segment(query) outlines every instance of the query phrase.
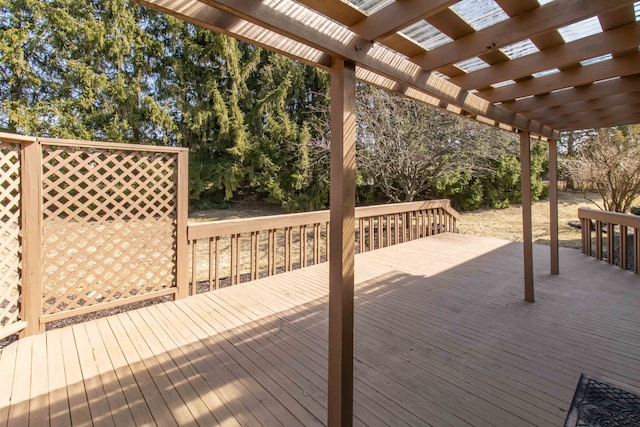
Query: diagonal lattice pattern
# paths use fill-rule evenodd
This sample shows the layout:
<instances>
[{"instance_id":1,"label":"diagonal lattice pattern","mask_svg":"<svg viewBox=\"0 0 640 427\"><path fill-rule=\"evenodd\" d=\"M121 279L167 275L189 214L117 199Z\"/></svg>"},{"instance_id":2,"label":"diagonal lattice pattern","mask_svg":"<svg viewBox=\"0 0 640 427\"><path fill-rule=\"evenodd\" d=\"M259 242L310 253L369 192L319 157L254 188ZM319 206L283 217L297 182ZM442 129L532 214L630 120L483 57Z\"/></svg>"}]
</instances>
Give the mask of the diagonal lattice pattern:
<instances>
[{"instance_id":1,"label":"diagonal lattice pattern","mask_svg":"<svg viewBox=\"0 0 640 427\"><path fill-rule=\"evenodd\" d=\"M42 145L43 185L43 316L141 295L175 286L176 183L176 155L171 153L137 152L120 150Z\"/></svg>"},{"instance_id":2,"label":"diagonal lattice pattern","mask_svg":"<svg viewBox=\"0 0 640 427\"><path fill-rule=\"evenodd\" d=\"M20 147L16 144L11 144L0 141L0 330L4 327L10 325L19 319L19 289L21 284L20 275L20 254L21 250L20 235Z\"/></svg>"}]
</instances>

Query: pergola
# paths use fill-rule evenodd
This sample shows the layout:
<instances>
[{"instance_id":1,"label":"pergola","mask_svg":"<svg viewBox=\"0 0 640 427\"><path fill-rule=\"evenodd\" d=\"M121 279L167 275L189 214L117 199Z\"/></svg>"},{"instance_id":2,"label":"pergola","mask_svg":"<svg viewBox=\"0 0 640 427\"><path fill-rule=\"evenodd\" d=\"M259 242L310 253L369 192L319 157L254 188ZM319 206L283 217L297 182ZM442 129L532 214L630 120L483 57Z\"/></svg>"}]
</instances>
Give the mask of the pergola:
<instances>
[{"instance_id":1,"label":"pergola","mask_svg":"<svg viewBox=\"0 0 640 427\"><path fill-rule=\"evenodd\" d=\"M625 0L256 0L134 0L139 4L331 71L331 113L332 121L329 340L329 425L350 425L352 420L355 163L355 80L359 80L478 121L520 134L522 179L525 301L534 302L533 279L529 150L530 137L549 141L551 218L551 274L558 274L556 143L563 131L640 123L640 1Z\"/></svg>"}]
</instances>

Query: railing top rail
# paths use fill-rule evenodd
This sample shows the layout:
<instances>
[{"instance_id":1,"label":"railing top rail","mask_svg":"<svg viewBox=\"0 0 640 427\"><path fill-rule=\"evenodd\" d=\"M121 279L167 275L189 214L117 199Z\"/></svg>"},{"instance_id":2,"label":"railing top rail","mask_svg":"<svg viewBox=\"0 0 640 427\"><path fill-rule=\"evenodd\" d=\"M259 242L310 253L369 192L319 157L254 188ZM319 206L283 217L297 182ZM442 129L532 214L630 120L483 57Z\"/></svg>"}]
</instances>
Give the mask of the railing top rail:
<instances>
[{"instance_id":1,"label":"railing top rail","mask_svg":"<svg viewBox=\"0 0 640 427\"><path fill-rule=\"evenodd\" d=\"M578 215L580 219L587 219L611 223L633 228L640 228L640 216L616 212L597 210L589 208L578 208Z\"/></svg>"},{"instance_id":2,"label":"railing top rail","mask_svg":"<svg viewBox=\"0 0 640 427\"><path fill-rule=\"evenodd\" d=\"M218 236L246 233L254 231L296 227L304 225L329 222L330 210L318 211L248 218L204 222L189 224L188 229L188 240L194 240ZM451 215L459 220L460 216L451 206L449 200L432 200L426 201L359 207L355 209L355 219L377 216L439 208L443 208Z\"/></svg>"},{"instance_id":3,"label":"railing top rail","mask_svg":"<svg viewBox=\"0 0 640 427\"><path fill-rule=\"evenodd\" d=\"M329 221L329 210L309 212L236 219L202 222L189 224L188 229L188 240L194 240L211 237L244 233L254 231L276 229L290 227L294 227L317 223L325 223Z\"/></svg>"},{"instance_id":4,"label":"railing top rail","mask_svg":"<svg viewBox=\"0 0 640 427\"><path fill-rule=\"evenodd\" d=\"M0 142L11 143L18 143L22 144L36 141L35 137L26 136L12 133L0 132Z\"/></svg>"},{"instance_id":5,"label":"railing top rail","mask_svg":"<svg viewBox=\"0 0 640 427\"><path fill-rule=\"evenodd\" d=\"M460 219L459 213L452 208L449 199L441 199L439 200L435 200L412 202L390 204L384 205L366 206L356 208L356 218L391 214L440 208L446 209L448 213L455 217L456 219Z\"/></svg>"},{"instance_id":6,"label":"railing top rail","mask_svg":"<svg viewBox=\"0 0 640 427\"><path fill-rule=\"evenodd\" d=\"M42 145L48 145L90 148L127 151L149 152L172 153L186 152L189 148L159 146L140 144L131 144L112 142L82 141L84 140L62 139L38 137L37 139Z\"/></svg>"}]
</instances>

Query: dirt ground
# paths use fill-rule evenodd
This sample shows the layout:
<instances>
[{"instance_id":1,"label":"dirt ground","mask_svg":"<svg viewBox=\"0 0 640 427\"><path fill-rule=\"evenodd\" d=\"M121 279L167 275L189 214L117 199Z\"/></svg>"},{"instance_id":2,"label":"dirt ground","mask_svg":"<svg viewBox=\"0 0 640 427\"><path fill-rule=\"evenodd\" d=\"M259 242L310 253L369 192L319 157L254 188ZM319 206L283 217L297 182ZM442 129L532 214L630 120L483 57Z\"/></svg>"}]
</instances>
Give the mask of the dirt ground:
<instances>
[{"instance_id":1,"label":"dirt ground","mask_svg":"<svg viewBox=\"0 0 640 427\"><path fill-rule=\"evenodd\" d=\"M263 202L252 200L245 200L247 201L231 202L227 208L221 209L216 209L197 211L190 213L189 218L189 222L199 222L246 218L274 215L283 214L285 213L279 206L267 204Z\"/></svg>"},{"instance_id":2,"label":"dirt ground","mask_svg":"<svg viewBox=\"0 0 640 427\"><path fill-rule=\"evenodd\" d=\"M512 205L509 209L483 209L471 212L461 212L462 218L458 224L460 233L501 238L513 241L522 241L522 205ZM559 246L580 249L581 245L581 234L579 229L569 226L568 221L578 221L578 207L584 207L597 208L596 204L587 199L601 201L600 196L596 193L585 194L578 191L559 191ZM549 204L548 200L534 202L532 208L533 236L534 243L543 244L549 244L550 237L549 228Z\"/></svg>"}]
</instances>

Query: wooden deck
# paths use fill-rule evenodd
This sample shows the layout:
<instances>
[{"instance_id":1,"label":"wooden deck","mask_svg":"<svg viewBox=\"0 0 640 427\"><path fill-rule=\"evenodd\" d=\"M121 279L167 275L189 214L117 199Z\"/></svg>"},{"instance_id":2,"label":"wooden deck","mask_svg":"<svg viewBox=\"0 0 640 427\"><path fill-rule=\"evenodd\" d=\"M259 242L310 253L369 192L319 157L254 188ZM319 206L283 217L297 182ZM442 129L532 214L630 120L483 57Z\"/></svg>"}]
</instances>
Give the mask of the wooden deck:
<instances>
[{"instance_id":1,"label":"wooden deck","mask_svg":"<svg viewBox=\"0 0 640 427\"><path fill-rule=\"evenodd\" d=\"M561 276L548 275L548 247L535 246L536 304L523 303L522 244L463 235L445 234L356 256L355 396L355 425L562 425L581 372L640 389L640 285L638 277L587 257L574 250L561 250ZM52 331L8 345L0 354L0 425L205 425L322 425L326 420L327 310L327 263L250 283Z\"/></svg>"}]
</instances>

